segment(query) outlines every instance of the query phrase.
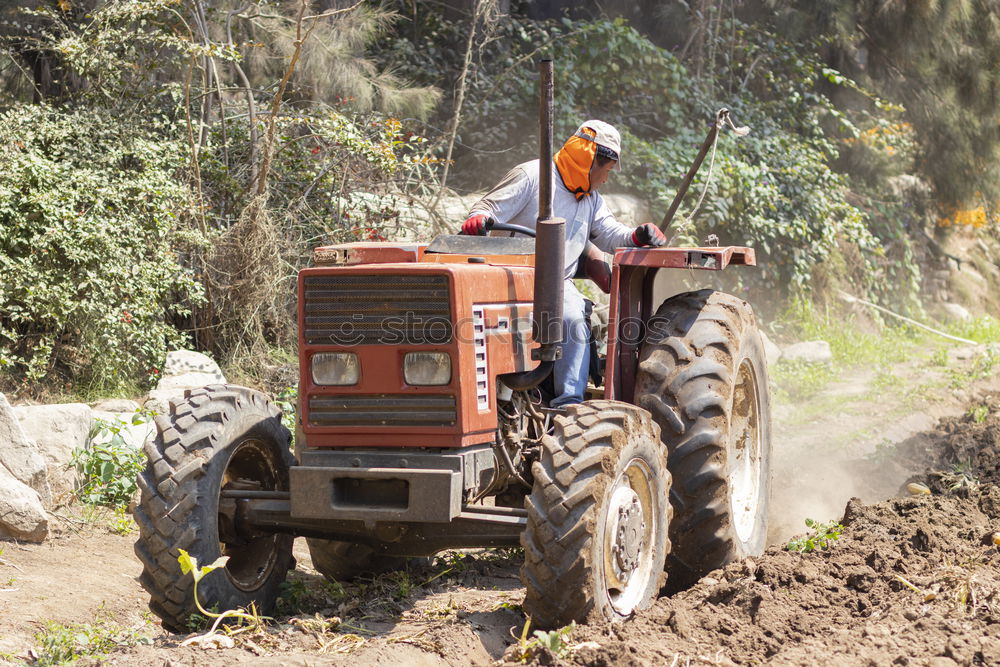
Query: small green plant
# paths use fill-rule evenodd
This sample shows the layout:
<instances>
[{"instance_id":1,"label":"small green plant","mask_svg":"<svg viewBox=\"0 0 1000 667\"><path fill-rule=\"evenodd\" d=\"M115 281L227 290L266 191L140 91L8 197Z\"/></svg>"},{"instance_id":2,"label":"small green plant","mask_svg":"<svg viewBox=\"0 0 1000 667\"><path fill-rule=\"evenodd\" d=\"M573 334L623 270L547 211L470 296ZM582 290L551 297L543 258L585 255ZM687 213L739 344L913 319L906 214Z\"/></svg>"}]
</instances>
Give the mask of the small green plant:
<instances>
[{"instance_id":1,"label":"small green plant","mask_svg":"<svg viewBox=\"0 0 1000 667\"><path fill-rule=\"evenodd\" d=\"M113 534L125 536L132 534L137 527L128 506L123 505L111 507L89 504L82 506L81 519L87 523L103 527Z\"/></svg>"},{"instance_id":2,"label":"small green plant","mask_svg":"<svg viewBox=\"0 0 1000 667\"><path fill-rule=\"evenodd\" d=\"M898 388L901 384L900 378L894 374L888 366L880 366L871 382L871 391L876 397L887 393L894 389Z\"/></svg>"},{"instance_id":3,"label":"small green plant","mask_svg":"<svg viewBox=\"0 0 1000 667\"><path fill-rule=\"evenodd\" d=\"M193 644L207 644L214 638L219 627L223 620L230 618L238 620L241 624L245 624L244 629L260 630L263 626L265 617L260 616L252 606L249 610L227 610L220 613L211 611L202 606L198 596L198 584L203 577L216 569L224 567L229 560L228 556L219 557L211 564L199 567L197 560L183 549L178 549L179 555L177 559L183 574L191 574L194 581L193 597L199 613L206 618L214 619L212 626L205 634L187 639L180 646L185 646ZM194 615L187 620L190 627Z\"/></svg>"},{"instance_id":4,"label":"small green plant","mask_svg":"<svg viewBox=\"0 0 1000 667\"><path fill-rule=\"evenodd\" d=\"M874 450L867 455L866 459L877 464L883 464L893 459L897 454L897 443L887 438L883 438L880 442L876 443Z\"/></svg>"},{"instance_id":5,"label":"small green plant","mask_svg":"<svg viewBox=\"0 0 1000 667\"><path fill-rule=\"evenodd\" d=\"M972 460L968 459L952 464L949 471L938 473L943 484L947 487L950 492L958 494L963 494L976 489L979 487L979 482L976 477L976 470Z\"/></svg>"},{"instance_id":6,"label":"small green plant","mask_svg":"<svg viewBox=\"0 0 1000 667\"><path fill-rule=\"evenodd\" d=\"M950 326L948 330L955 335L981 343L985 343L1000 342L1000 320L987 315L984 316L960 321Z\"/></svg>"},{"instance_id":7,"label":"small green plant","mask_svg":"<svg viewBox=\"0 0 1000 667\"><path fill-rule=\"evenodd\" d=\"M127 507L137 491L136 477L145 467L146 459L143 451L132 446L126 440L125 435L130 427L143 425L150 421L149 414L140 411L135 413L129 422L116 418L112 420L96 419L89 436L90 445L85 448L78 448L73 451L71 463L77 467L85 482L76 494L85 503L95 505L105 505L117 508Z\"/></svg>"},{"instance_id":8,"label":"small green plant","mask_svg":"<svg viewBox=\"0 0 1000 667\"><path fill-rule=\"evenodd\" d=\"M524 625L515 650L515 659L520 662L526 663L535 658L540 651L546 650L552 653L556 658L563 659L569 657L580 645L570 645L569 638L576 628L575 621L561 628L550 631L535 630L532 638L527 638L532 619L528 617Z\"/></svg>"},{"instance_id":9,"label":"small green plant","mask_svg":"<svg viewBox=\"0 0 1000 667\"><path fill-rule=\"evenodd\" d=\"M950 386L954 389L959 389L967 385L972 382L990 377L993 373L1000 360L1000 354L994 348L987 348L984 353L977 355L971 367L967 369L949 369Z\"/></svg>"},{"instance_id":10,"label":"small green plant","mask_svg":"<svg viewBox=\"0 0 1000 667\"><path fill-rule=\"evenodd\" d=\"M138 629L123 627L109 620L102 618L91 624L73 624L65 625L53 622L47 622L43 630L34 636L38 644L36 648L37 658L33 664L39 667L47 667L72 663L84 658L92 658L97 662L116 648L145 644L149 644L153 641Z\"/></svg>"},{"instance_id":11,"label":"small green plant","mask_svg":"<svg viewBox=\"0 0 1000 667\"><path fill-rule=\"evenodd\" d=\"M840 523L834 521L823 523L807 518L804 524L812 531L806 535L793 539L786 546L786 550L802 553L808 553L817 550L826 550L839 538L844 528Z\"/></svg>"},{"instance_id":12,"label":"small green plant","mask_svg":"<svg viewBox=\"0 0 1000 667\"><path fill-rule=\"evenodd\" d=\"M934 366L945 367L949 365L948 348L938 347L931 355L929 359L930 365Z\"/></svg>"},{"instance_id":13,"label":"small green plant","mask_svg":"<svg viewBox=\"0 0 1000 667\"><path fill-rule=\"evenodd\" d=\"M775 366L771 376L776 392L782 402L798 402L803 401L815 395L826 386L837 376L830 364L821 364L798 361L781 361Z\"/></svg>"},{"instance_id":14,"label":"small green plant","mask_svg":"<svg viewBox=\"0 0 1000 667\"><path fill-rule=\"evenodd\" d=\"M346 597L347 593L344 587L340 582L324 580L323 585L323 589L327 597L332 601L338 601Z\"/></svg>"},{"instance_id":15,"label":"small green plant","mask_svg":"<svg viewBox=\"0 0 1000 667\"><path fill-rule=\"evenodd\" d=\"M274 401L276 406L281 410L282 416L282 423L292 434L292 444L293 448L296 429L298 394L298 388L297 387L286 387L279 392L275 397Z\"/></svg>"},{"instance_id":16,"label":"small green plant","mask_svg":"<svg viewBox=\"0 0 1000 667\"><path fill-rule=\"evenodd\" d=\"M305 603L310 596L306 583L301 578L288 578L279 588L279 596L277 602L279 609L295 612L301 611Z\"/></svg>"},{"instance_id":17,"label":"small green plant","mask_svg":"<svg viewBox=\"0 0 1000 667\"><path fill-rule=\"evenodd\" d=\"M978 405L980 406L975 406L969 409L967 413L976 424L981 424L985 422L989 414L990 410L989 405Z\"/></svg>"}]
</instances>

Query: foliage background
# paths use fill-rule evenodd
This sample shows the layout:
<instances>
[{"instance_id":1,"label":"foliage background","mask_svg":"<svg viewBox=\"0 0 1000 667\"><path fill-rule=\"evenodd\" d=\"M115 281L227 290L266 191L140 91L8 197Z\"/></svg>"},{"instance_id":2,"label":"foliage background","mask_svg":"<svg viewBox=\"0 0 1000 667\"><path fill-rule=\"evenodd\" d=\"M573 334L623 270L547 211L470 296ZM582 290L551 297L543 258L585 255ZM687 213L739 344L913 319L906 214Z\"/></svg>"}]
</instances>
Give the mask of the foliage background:
<instances>
[{"instance_id":1,"label":"foliage background","mask_svg":"<svg viewBox=\"0 0 1000 667\"><path fill-rule=\"evenodd\" d=\"M665 210L719 107L729 107L737 121L754 129L745 139L723 132L712 160L703 167L671 230L677 243L698 243L714 232L723 242L756 246L761 268L732 285L771 315L805 299L825 303L841 288L910 314L925 316L929 270L938 266L949 234L973 232L991 243L995 237L997 118L1000 7L986 0L941 3L858 0L714 0L581 3L492 0L345 2L338 0L31 0L0 7L0 271L0 390L30 393L71 384L77 391L134 392L149 384L168 349L187 345L209 352L250 381L270 380L294 355L294 275L320 243L421 237L456 224L444 211L450 192L475 192L536 151L534 61L545 55L557 61L557 137L568 135L583 118L603 117L624 131L624 168L612 184L647 201L655 215Z\"/></svg>"}]
</instances>

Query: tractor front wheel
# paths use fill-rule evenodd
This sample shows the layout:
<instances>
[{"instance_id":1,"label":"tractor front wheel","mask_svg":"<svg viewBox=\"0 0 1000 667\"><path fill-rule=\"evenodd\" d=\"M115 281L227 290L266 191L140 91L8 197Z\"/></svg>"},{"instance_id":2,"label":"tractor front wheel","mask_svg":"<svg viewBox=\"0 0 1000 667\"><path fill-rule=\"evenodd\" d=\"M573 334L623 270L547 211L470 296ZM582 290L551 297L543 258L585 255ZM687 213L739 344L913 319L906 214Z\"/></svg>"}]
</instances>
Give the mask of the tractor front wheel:
<instances>
[{"instance_id":1,"label":"tractor front wheel","mask_svg":"<svg viewBox=\"0 0 1000 667\"><path fill-rule=\"evenodd\" d=\"M188 618L196 612L192 577L183 575L178 562L179 549L184 549L203 566L222 556L230 557L225 567L209 573L199 582L198 593L202 606L222 611L255 605L259 613L268 613L274 605L279 587L292 565L292 536L259 531L240 525L236 520L236 501L223 498L223 490L285 491L289 490L290 433L281 423L280 412L265 395L250 389L228 385L215 385L186 392L186 400L171 403L170 413L156 417L158 436L144 446L149 462L137 480L142 494L134 515L141 532L134 550L144 566L140 581L151 597L150 609L162 619L164 627L175 632L188 632Z\"/></svg>"},{"instance_id":2,"label":"tractor front wheel","mask_svg":"<svg viewBox=\"0 0 1000 667\"><path fill-rule=\"evenodd\" d=\"M528 522L521 539L526 558L521 573L526 590L524 609L536 627L556 628L574 621L620 621L652 603L663 583L665 558L670 549L668 530L671 514L669 499L670 478L658 428L646 411L624 403L601 400L566 406L565 413L554 419L554 434L544 437L540 460L532 464L533 488L527 500Z\"/></svg>"}]
</instances>

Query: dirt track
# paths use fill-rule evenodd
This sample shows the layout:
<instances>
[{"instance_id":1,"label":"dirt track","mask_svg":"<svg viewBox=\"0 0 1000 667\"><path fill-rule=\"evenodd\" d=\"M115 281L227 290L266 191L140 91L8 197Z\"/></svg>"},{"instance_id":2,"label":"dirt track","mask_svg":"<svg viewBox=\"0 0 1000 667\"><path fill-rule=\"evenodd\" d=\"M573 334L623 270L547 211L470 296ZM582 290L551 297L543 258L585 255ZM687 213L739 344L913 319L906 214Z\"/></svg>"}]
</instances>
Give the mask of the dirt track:
<instances>
[{"instance_id":1,"label":"dirt track","mask_svg":"<svg viewBox=\"0 0 1000 667\"><path fill-rule=\"evenodd\" d=\"M591 641L563 659L563 664L872 664L935 665L1000 664L1000 549L990 539L1000 527L1000 412L947 418L934 428L935 417L998 401L1000 381L990 377L960 391L945 387L905 400L933 372L917 364L900 372L899 393L872 400L872 392L857 389L871 380L861 372L826 391L824 400L837 402L808 415L802 406L778 411L775 444L779 457L772 510L774 546L763 556L711 574L692 588L663 598L630 623L612 627L578 627L568 639L572 646ZM283 598L277 625L252 637L238 636L236 649L179 648L184 637L164 633L145 612L145 596L135 579L141 568L130 551L134 536L114 536L97 525L56 518L59 536L42 546L0 544L0 658L17 665L45 646L38 634L47 621L104 627L124 642L99 662L123 665L373 665L377 664L446 665L488 664L500 660L523 626L517 553L493 552L459 555L343 589L328 585L309 567L308 557L297 541L298 567ZM845 532L829 551L796 555L781 548L807 515L822 520L844 517ZM887 500L913 472L919 473L935 493ZM554 657L543 652L533 659L548 664Z\"/></svg>"}]
</instances>

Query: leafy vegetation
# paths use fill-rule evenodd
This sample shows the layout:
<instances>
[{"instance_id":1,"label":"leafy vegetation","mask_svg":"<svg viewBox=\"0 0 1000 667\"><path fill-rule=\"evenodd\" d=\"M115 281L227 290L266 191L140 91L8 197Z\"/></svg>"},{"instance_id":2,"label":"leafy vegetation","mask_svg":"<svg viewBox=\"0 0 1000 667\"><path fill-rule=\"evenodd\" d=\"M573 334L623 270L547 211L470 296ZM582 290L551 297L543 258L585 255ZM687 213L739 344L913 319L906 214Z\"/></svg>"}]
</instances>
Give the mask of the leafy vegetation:
<instances>
[{"instance_id":1,"label":"leafy vegetation","mask_svg":"<svg viewBox=\"0 0 1000 667\"><path fill-rule=\"evenodd\" d=\"M146 457L141 448L137 448L126 439L129 429L147 424L151 418L143 412L136 412L129 422L116 418L109 421L96 417L89 436L89 446L73 450L72 463L79 471L84 482L76 494L85 504L106 505L116 509L125 509L133 499L137 491L136 477L146 466Z\"/></svg>"},{"instance_id":2,"label":"leafy vegetation","mask_svg":"<svg viewBox=\"0 0 1000 667\"><path fill-rule=\"evenodd\" d=\"M535 660L568 659L575 651L588 646L596 646L595 642L586 642L578 644L571 644L570 639L577 627L575 622L571 622L569 625L549 631L535 630L529 639L528 634L532 620L528 618L523 626L521 634L516 644L512 645L504 657L524 664Z\"/></svg>"},{"instance_id":3,"label":"leafy vegetation","mask_svg":"<svg viewBox=\"0 0 1000 667\"><path fill-rule=\"evenodd\" d=\"M381 239L398 234L401 203L437 167L422 138L385 113L424 114L440 94L431 87L412 87L364 57L364 46L391 23L391 16L374 6L314 13L310 1L208 7L200 0L85 1L0 7L0 144L10 158L0 179L0 267L6 277L0 296L0 390L31 392L42 386L71 382L84 392L125 393L154 378L167 350L193 344L252 372L267 366L269 356L294 344L293 277L313 247L326 242Z\"/></svg>"},{"instance_id":4,"label":"leafy vegetation","mask_svg":"<svg viewBox=\"0 0 1000 667\"><path fill-rule=\"evenodd\" d=\"M967 415L977 424L981 424L985 422L989 415L990 411L990 407L987 405L977 405L972 407L967 411Z\"/></svg>"},{"instance_id":5,"label":"leafy vegetation","mask_svg":"<svg viewBox=\"0 0 1000 667\"><path fill-rule=\"evenodd\" d=\"M127 628L107 618L101 617L93 623L62 624L49 621L34 637L38 644L35 652L37 656L32 664L42 667L52 667L75 663L80 660L91 659L98 662L117 648L152 643L152 639L144 633L142 628Z\"/></svg>"},{"instance_id":6,"label":"leafy vegetation","mask_svg":"<svg viewBox=\"0 0 1000 667\"><path fill-rule=\"evenodd\" d=\"M786 550L802 553L808 553L818 550L825 550L831 547L834 542L838 540L844 528L840 523L833 521L824 523L807 518L804 523L811 531L805 535L791 540L786 545Z\"/></svg>"},{"instance_id":7,"label":"leafy vegetation","mask_svg":"<svg viewBox=\"0 0 1000 667\"><path fill-rule=\"evenodd\" d=\"M163 362L167 346L182 346L188 338L167 321L190 312L186 304L200 301L202 290L190 271L180 264L175 230L187 203L185 188L176 180L182 164L183 144L163 137L164 125L153 120L122 135L115 119L98 111L60 111L41 105L24 105L0 114L0 145L6 146L4 170L0 171L0 271L5 277L0 290L0 368L28 383L52 374L71 377L113 391L139 377L150 377Z\"/></svg>"},{"instance_id":8,"label":"leafy vegetation","mask_svg":"<svg viewBox=\"0 0 1000 667\"><path fill-rule=\"evenodd\" d=\"M939 223L995 236L996 170L988 169L1000 143L995 124L977 122L994 108L997 8L987 2L894 4L881 10L868 0L719 3L624 3L613 17L589 3L554 2L528 11L516 3L502 20L493 1L473 2L468 17L457 7L397 0L339 10L313 0L206 3L202 0L80 0L9 4L0 9L0 140L10 163L0 176L0 268L7 278L0 290L0 389L29 393L70 383L80 392L126 393L149 386L169 348L194 345L257 382L286 359L294 345L293 277L316 245L333 242L423 237L455 226L438 205L444 182L462 191L487 186L512 164L534 156L534 60L549 55L557 61L556 138L567 136L581 119L601 116L624 131L624 161L614 183L649 202L654 218L667 207L718 108L727 107L751 135L721 134L670 230L676 243L701 243L708 235L757 248L759 269L724 279L771 317L793 302L826 301L839 287L911 314L922 314L926 243Z\"/></svg>"}]
</instances>

